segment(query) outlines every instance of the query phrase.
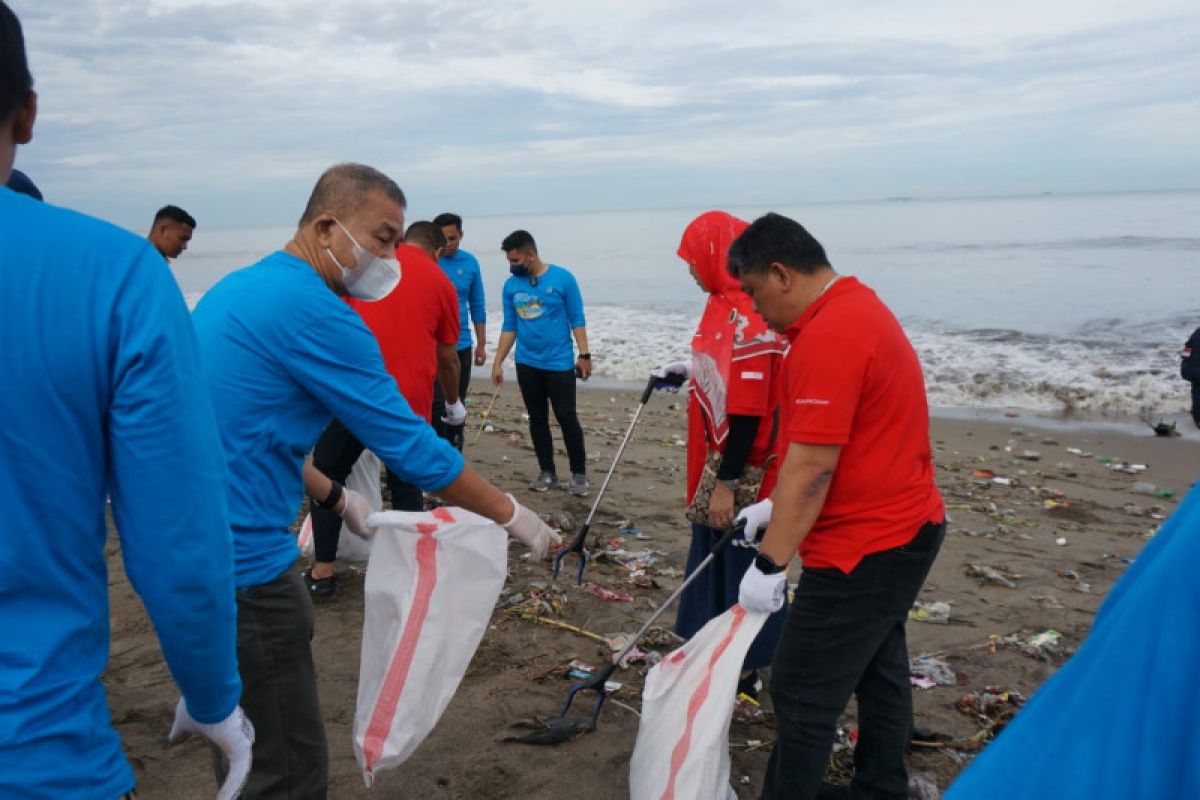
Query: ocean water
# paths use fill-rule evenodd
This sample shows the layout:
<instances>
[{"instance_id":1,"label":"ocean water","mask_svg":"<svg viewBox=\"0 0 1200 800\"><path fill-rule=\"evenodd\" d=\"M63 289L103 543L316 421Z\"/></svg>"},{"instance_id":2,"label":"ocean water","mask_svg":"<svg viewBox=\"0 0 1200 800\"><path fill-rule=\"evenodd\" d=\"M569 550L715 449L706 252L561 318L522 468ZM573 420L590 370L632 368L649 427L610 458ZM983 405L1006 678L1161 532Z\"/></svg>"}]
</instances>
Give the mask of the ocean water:
<instances>
[{"instance_id":1,"label":"ocean water","mask_svg":"<svg viewBox=\"0 0 1200 800\"><path fill-rule=\"evenodd\" d=\"M1200 321L1200 191L940 200L909 200L728 209L749 219L771 209L798 219L821 241L838 272L855 275L874 288L900 318L923 362L931 405L967 409L1019 409L1044 413L1125 418L1179 414L1189 406L1188 386L1179 377L1179 348ZM682 230L699 209L478 217L465 220L464 244L482 263L489 309L488 338L494 344L500 327L499 295L508 267L498 243L512 230L524 227L536 237L543 259L573 270L582 288L597 379L640 384L654 365L684 356L705 299L675 254ZM289 240L291 228L201 229L188 252L172 266L191 304L227 272L250 263ZM418 207L410 210L409 220L433 215Z\"/></svg>"}]
</instances>

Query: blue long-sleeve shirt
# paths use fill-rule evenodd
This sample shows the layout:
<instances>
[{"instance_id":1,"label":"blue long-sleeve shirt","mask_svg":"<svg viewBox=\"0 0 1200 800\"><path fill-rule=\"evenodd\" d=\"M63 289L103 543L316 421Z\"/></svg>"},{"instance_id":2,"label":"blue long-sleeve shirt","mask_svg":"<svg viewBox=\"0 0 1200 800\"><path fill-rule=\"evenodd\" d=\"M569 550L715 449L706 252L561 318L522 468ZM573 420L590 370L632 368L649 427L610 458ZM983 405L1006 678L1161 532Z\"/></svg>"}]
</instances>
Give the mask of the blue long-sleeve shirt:
<instances>
[{"instance_id":1,"label":"blue long-sleeve shirt","mask_svg":"<svg viewBox=\"0 0 1200 800\"><path fill-rule=\"evenodd\" d=\"M439 264L453 283L458 296L461 328L457 349L461 350L472 346L473 341L471 323L486 324L486 306L480 266L475 256L461 248L452 256L439 257Z\"/></svg>"},{"instance_id":2,"label":"blue long-sleeve shirt","mask_svg":"<svg viewBox=\"0 0 1200 800\"><path fill-rule=\"evenodd\" d=\"M235 708L242 690L237 668L231 543L226 512L224 460L186 306L165 261L145 240L108 224L0 189L0 350L5 356L0 387L0 504L5 518L0 530L0 798L115 798L132 789L135 777L123 756L100 679L109 657L108 577L105 560L105 493L109 493L127 574L154 623L166 661L197 721L219 722Z\"/></svg>"},{"instance_id":3,"label":"blue long-sleeve shirt","mask_svg":"<svg viewBox=\"0 0 1200 800\"><path fill-rule=\"evenodd\" d=\"M234 542L236 584L239 588L267 583L280 575L299 555L295 537L288 529L303 498L302 465L326 424L336 417L401 478L433 492L455 481L465 466L461 455L410 409L384 365L377 342L358 314L332 292L310 264L281 250L250 266L226 276L203 296L193 315L229 471L229 509Z\"/></svg>"},{"instance_id":4,"label":"blue long-sleeve shirt","mask_svg":"<svg viewBox=\"0 0 1200 800\"><path fill-rule=\"evenodd\" d=\"M572 330L586 325L582 297L574 276L564 268L549 263L546 271L537 278L536 286L529 277L509 276L503 287L503 332L517 333L515 363L546 370L563 371L572 369L575 361Z\"/></svg>"}]
</instances>

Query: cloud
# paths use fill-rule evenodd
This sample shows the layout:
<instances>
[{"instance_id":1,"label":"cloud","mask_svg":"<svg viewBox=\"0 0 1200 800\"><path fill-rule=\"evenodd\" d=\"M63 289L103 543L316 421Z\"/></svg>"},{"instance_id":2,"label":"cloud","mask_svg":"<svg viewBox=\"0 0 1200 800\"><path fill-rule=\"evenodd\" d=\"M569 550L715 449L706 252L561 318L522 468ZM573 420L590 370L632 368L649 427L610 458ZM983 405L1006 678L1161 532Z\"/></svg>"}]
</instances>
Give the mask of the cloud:
<instances>
[{"instance_id":1,"label":"cloud","mask_svg":"<svg viewBox=\"0 0 1200 800\"><path fill-rule=\"evenodd\" d=\"M970 190L998 193L1060 178L1078 188L1081 153L1094 160L1088 188L1147 188L1148 179L1200 186L1194 108L1200 81L1200 9L1176 0L1098 5L1080 0L982 5L930 0L907 3L766 0L750 8L711 0L592 0L576 3L518 0L503 4L380 0L156 0L135 4L88 0L18 0L42 104L36 139L18 158L55 200L140 225L143 212L176 197L217 221L253 224L290 220L315 176L331 162L365 160L401 176L411 197L442 198L471 213L594 207L601 197L645 205L709 204L746 196L804 200Z\"/></svg>"}]
</instances>

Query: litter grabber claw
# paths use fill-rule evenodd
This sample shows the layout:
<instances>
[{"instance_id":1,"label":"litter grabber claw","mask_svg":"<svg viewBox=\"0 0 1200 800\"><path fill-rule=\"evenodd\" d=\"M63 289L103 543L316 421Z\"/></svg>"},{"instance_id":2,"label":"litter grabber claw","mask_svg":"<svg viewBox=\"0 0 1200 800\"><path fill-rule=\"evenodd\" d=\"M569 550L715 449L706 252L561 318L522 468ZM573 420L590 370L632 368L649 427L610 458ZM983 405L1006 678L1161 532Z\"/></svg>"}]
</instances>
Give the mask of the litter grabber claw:
<instances>
[{"instance_id":1,"label":"litter grabber claw","mask_svg":"<svg viewBox=\"0 0 1200 800\"><path fill-rule=\"evenodd\" d=\"M577 584L582 584L583 573L589 559L585 546L591 523L619 462L645 407L654 391L671 386L678 388L687 380L684 375L668 375L663 378L651 376L644 390L640 401L625 435L615 455L614 459L598 492L586 519L569 546L558 553L554 560L553 577L557 580L565 557L573 553L579 556L579 565L576 575Z\"/></svg>"},{"instance_id":2,"label":"litter grabber claw","mask_svg":"<svg viewBox=\"0 0 1200 800\"><path fill-rule=\"evenodd\" d=\"M729 527L713 545L709 554L680 585L655 611L604 668L600 669L592 676L575 684L569 689L566 701L559 716L548 718L546 722L547 728L562 727L564 719L576 721L581 718L568 716L575 696L586 690L594 691L596 695L592 708L589 732L595 730L601 709L609 693L607 683L616 668L661 615L712 561L719 552L736 536L740 535L745 523L737 522Z\"/></svg>"}]
</instances>

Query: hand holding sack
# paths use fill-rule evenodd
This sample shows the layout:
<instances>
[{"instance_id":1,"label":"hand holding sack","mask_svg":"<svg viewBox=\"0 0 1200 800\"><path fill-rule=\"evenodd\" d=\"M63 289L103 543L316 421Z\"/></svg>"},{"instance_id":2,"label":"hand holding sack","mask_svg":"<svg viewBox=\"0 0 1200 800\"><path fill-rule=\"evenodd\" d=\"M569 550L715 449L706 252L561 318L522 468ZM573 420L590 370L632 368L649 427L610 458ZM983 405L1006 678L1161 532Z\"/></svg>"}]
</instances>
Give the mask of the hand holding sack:
<instances>
[{"instance_id":1,"label":"hand holding sack","mask_svg":"<svg viewBox=\"0 0 1200 800\"><path fill-rule=\"evenodd\" d=\"M538 561L546 559L551 547L561 544L561 536L555 532L533 511L520 505L511 494L505 494L513 505L513 514L509 521L501 525L511 536L529 547L533 559Z\"/></svg>"},{"instance_id":2,"label":"hand holding sack","mask_svg":"<svg viewBox=\"0 0 1200 800\"><path fill-rule=\"evenodd\" d=\"M787 573L785 568L774 574L765 574L755 562L747 570L739 586L739 603L746 611L754 613L772 613L781 609L786 600L787 584Z\"/></svg>"},{"instance_id":3,"label":"hand holding sack","mask_svg":"<svg viewBox=\"0 0 1200 800\"><path fill-rule=\"evenodd\" d=\"M342 518L346 528L363 540L370 540L375 531L367 525L367 517L375 511L369 500L361 494L351 489L345 489L343 506L339 514Z\"/></svg>"},{"instance_id":4,"label":"hand holding sack","mask_svg":"<svg viewBox=\"0 0 1200 800\"><path fill-rule=\"evenodd\" d=\"M195 721L187 710L186 701L181 697L177 705L174 722L168 738L169 742L174 743L193 733L204 736L221 750L228 765L226 778L217 795L217 800L234 800L241 792L250 774L252 763L252 748L255 738L255 732L252 724L239 706L224 720L211 724L205 724Z\"/></svg>"},{"instance_id":5,"label":"hand holding sack","mask_svg":"<svg viewBox=\"0 0 1200 800\"><path fill-rule=\"evenodd\" d=\"M451 404L446 404L444 413L440 420L445 424L451 426L460 426L464 424L467 416L466 408L461 399L460 399Z\"/></svg>"}]
</instances>

